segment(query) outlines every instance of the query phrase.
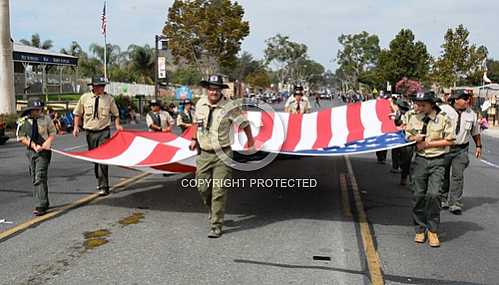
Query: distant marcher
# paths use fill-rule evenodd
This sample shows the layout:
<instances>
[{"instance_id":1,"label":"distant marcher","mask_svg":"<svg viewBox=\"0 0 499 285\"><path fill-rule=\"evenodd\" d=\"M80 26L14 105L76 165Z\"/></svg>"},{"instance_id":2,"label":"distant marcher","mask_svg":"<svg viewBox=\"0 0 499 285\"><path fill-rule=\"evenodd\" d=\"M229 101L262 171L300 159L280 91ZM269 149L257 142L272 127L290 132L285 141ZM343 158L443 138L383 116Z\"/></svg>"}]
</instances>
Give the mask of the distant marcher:
<instances>
[{"instance_id":1,"label":"distant marcher","mask_svg":"<svg viewBox=\"0 0 499 285\"><path fill-rule=\"evenodd\" d=\"M178 113L178 109L176 105L174 103L170 103L167 108L166 110L174 120L176 120Z\"/></svg>"},{"instance_id":2,"label":"distant marcher","mask_svg":"<svg viewBox=\"0 0 499 285\"><path fill-rule=\"evenodd\" d=\"M309 113L310 111L310 104L308 100L309 99L304 98L304 90L302 86L298 85L294 87L293 97L289 98L285 105L285 112L291 113L294 114L300 114Z\"/></svg>"},{"instance_id":3,"label":"distant marcher","mask_svg":"<svg viewBox=\"0 0 499 285\"><path fill-rule=\"evenodd\" d=\"M109 82L103 77L94 77L89 85L92 85L92 92L85 93L80 98L73 112L75 114L73 136L78 136L80 131L80 123L83 117L83 128L86 133L86 138L89 150L95 149L107 141L110 137L111 114L115 119L115 126L117 131L124 130L120 123L119 112L118 108L113 97L105 92L105 86ZM109 195L109 178L107 165L94 164L94 168L95 176L98 182L97 189L100 195Z\"/></svg>"},{"instance_id":4,"label":"distant marcher","mask_svg":"<svg viewBox=\"0 0 499 285\"><path fill-rule=\"evenodd\" d=\"M174 120L168 112L161 110L161 103L155 99L150 102L150 107L151 111L146 115L146 121L149 131L154 132L171 132L172 128L174 125Z\"/></svg>"},{"instance_id":5,"label":"distant marcher","mask_svg":"<svg viewBox=\"0 0 499 285\"><path fill-rule=\"evenodd\" d=\"M193 122L192 105L192 101L188 99L183 101L184 109L178 116L177 119L177 127L178 125L181 129L183 133L184 132L192 126Z\"/></svg>"},{"instance_id":6,"label":"distant marcher","mask_svg":"<svg viewBox=\"0 0 499 285\"><path fill-rule=\"evenodd\" d=\"M33 213L36 216L44 215L48 210L50 206L48 195L48 169L51 159L51 146L56 134L56 130L49 116L42 114L43 102L37 98L29 98L28 105L23 111L21 117L18 122L17 133L17 140L27 147L26 152L29 164L30 174L32 177L32 182L34 189L35 209Z\"/></svg>"}]
</instances>

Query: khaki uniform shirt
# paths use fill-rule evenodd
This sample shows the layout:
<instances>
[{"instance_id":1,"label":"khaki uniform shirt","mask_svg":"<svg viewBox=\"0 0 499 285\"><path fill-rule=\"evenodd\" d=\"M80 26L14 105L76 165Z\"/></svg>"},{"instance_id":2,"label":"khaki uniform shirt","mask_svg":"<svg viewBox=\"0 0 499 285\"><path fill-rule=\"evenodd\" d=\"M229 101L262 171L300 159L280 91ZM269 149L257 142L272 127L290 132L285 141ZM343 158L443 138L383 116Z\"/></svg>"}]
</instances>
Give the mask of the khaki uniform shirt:
<instances>
[{"instance_id":1,"label":"khaki uniform shirt","mask_svg":"<svg viewBox=\"0 0 499 285\"><path fill-rule=\"evenodd\" d=\"M285 105L285 109L289 111L288 112L293 114L300 113L302 114L305 113L309 113L310 111L310 103L308 99L304 95L301 99L300 104L300 108L299 112L297 110L298 102L294 96L289 98Z\"/></svg>"},{"instance_id":2,"label":"khaki uniform shirt","mask_svg":"<svg viewBox=\"0 0 499 285\"><path fill-rule=\"evenodd\" d=\"M168 112L161 110L160 109L159 113L161 125L158 127L161 127L163 129L174 125L174 121L170 114ZM149 127L154 124L154 121L149 112L146 116L146 122L149 129L149 131L157 131L152 129Z\"/></svg>"},{"instance_id":3,"label":"khaki uniform shirt","mask_svg":"<svg viewBox=\"0 0 499 285\"><path fill-rule=\"evenodd\" d=\"M403 125L407 125L411 117L415 116L417 114L415 110L412 109L408 111L402 116L402 121Z\"/></svg>"},{"instance_id":4,"label":"khaki uniform shirt","mask_svg":"<svg viewBox=\"0 0 499 285\"><path fill-rule=\"evenodd\" d=\"M104 129L110 126L111 122L111 118L110 114L116 118L119 118L119 111L114 99L111 95L107 94L100 95L98 106L98 114L97 118L94 118L94 109L96 94L89 92L82 95L79 100L73 112L74 115L81 116L83 119L83 128L89 130L96 131Z\"/></svg>"},{"instance_id":5,"label":"khaki uniform shirt","mask_svg":"<svg viewBox=\"0 0 499 285\"><path fill-rule=\"evenodd\" d=\"M480 126L478 122L478 116L474 111L469 108L462 112L461 115L460 128L458 133L454 132L457 130L457 124L459 120L459 115L458 111L453 108L449 105L444 105L450 108L445 107L445 112L448 118L452 121L454 133L456 137L455 144L458 145L469 143L472 136L480 135ZM445 106L443 105L441 108Z\"/></svg>"},{"instance_id":6,"label":"khaki uniform shirt","mask_svg":"<svg viewBox=\"0 0 499 285\"><path fill-rule=\"evenodd\" d=\"M434 110L429 116L431 120L428 122L425 140L426 142L436 141L444 139L450 141L454 141L455 139L453 126L450 120L443 111L437 114ZM423 118L426 116L422 112L409 117L406 127L406 138L420 134L424 126ZM423 150L417 151L418 155L428 158L437 157L446 153L449 151L449 147L441 148L443 147L437 147L433 148L428 148Z\"/></svg>"},{"instance_id":7,"label":"khaki uniform shirt","mask_svg":"<svg viewBox=\"0 0 499 285\"><path fill-rule=\"evenodd\" d=\"M51 136L56 136L56 129L52 121L49 116L42 114L38 119L37 117L38 132L43 139L46 140ZM30 140L31 133L27 133L26 123L31 125L32 127L33 121L30 117L25 116L18 120L18 125L16 133L17 141L21 141L23 138ZM28 128L31 129L31 127Z\"/></svg>"},{"instance_id":8,"label":"khaki uniform shirt","mask_svg":"<svg viewBox=\"0 0 499 285\"><path fill-rule=\"evenodd\" d=\"M202 97L196 104L196 111L194 117L194 122L198 124L197 137L201 149L206 150L214 150L219 147L227 147L232 144L232 140L234 128L234 123L240 123L239 129L249 126L248 120L242 115L240 106L234 106L229 102L234 102L223 97L217 104L211 105L206 97ZM209 119L210 108L212 109L211 122L209 124Z\"/></svg>"}]
</instances>

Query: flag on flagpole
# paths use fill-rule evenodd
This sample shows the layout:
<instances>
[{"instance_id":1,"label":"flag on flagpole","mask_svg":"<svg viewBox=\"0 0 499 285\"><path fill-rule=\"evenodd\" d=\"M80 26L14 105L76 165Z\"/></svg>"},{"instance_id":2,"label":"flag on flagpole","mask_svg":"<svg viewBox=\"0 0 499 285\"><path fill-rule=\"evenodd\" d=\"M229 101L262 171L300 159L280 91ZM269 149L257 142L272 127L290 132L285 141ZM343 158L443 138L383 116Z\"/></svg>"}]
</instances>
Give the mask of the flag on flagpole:
<instances>
[{"instance_id":1,"label":"flag on flagpole","mask_svg":"<svg viewBox=\"0 0 499 285\"><path fill-rule=\"evenodd\" d=\"M101 32L104 36L106 34L107 28L106 10L106 2L104 2L104 5L102 13L100 18L101 22Z\"/></svg>"}]
</instances>

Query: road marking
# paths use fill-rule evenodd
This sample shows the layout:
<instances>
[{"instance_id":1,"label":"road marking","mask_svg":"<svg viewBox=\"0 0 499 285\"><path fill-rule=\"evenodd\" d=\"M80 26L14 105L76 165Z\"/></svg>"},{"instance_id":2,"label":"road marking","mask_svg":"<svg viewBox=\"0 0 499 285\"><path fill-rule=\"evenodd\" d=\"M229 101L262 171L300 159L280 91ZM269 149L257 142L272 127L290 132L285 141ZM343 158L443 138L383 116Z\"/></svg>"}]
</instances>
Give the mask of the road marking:
<instances>
[{"instance_id":1,"label":"road marking","mask_svg":"<svg viewBox=\"0 0 499 285\"><path fill-rule=\"evenodd\" d=\"M342 208L343 216L344 216L348 218L352 218L352 214L350 206L349 198L348 193L347 179L345 173L341 173L340 176L340 185L342 204Z\"/></svg>"},{"instance_id":2,"label":"road marking","mask_svg":"<svg viewBox=\"0 0 499 285\"><path fill-rule=\"evenodd\" d=\"M493 163L483 159L478 159L485 164L495 168L498 168L499 170L499 165L497 165Z\"/></svg>"},{"instance_id":3,"label":"road marking","mask_svg":"<svg viewBox=\"0 0 499 285\"><path fill-rule=\"evenodd\" d=\"M351 184L352 190L353 195L357 213L357 217L360 228L363 243L364 251L366 255L368 267L371 283L374 285L380 285L384 284L384 280L381 269L381 264L379 256L377 251L374 245L374 241L369 225L362 201L359 191L358 186L352 166L349 157L345 156L346 163Z\"/></svg>"},{"instance_id":4,"label":"road marking","mask_svg":"<svg viewBox=\"0 0 499 285\"><path fill-rule=\"evenodd\" d=\"M84 145L80 145L68 148L63 149L64 152L75 150L81 148L88 146L86 144Z\"/></svg>"},{"instance_id":5,"label":"road marking","mask_svg":"<svg viewBox=\"0 0 499 285\"><path fill-rule=\"evenodd\" d=\"M0 242L8 238L33 226L49 220L54 218L70 210L90 203L104 198L97 193L93 193L61 208L50 211L45 215L33 218L23 223L2 232L0 232ZM136 183L150 175L149 173L143 173L141 174L122 181L111 187L110 191L114 193L119 192L125 188Z\"/></svg>"}]
</instances>

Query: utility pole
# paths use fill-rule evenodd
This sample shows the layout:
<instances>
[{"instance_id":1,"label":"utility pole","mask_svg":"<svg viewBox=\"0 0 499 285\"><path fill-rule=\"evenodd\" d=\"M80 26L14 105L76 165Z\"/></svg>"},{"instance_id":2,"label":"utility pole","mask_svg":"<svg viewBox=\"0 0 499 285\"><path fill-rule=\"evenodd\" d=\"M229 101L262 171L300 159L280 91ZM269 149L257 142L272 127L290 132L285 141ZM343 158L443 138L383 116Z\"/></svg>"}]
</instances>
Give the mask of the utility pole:
<instances>
[{"instance_id":1,"label":"utility pole","mask_svg":"<svg viewBox=\"0 0 499 285\"><path fill-rule=\"evenodd\" d=\"M0 28L0 114L12 114L16 113L15 99L14 80L13 47L10 30L10 15L9 0L0 0L0 19L1 23Z\"/></svg>"}]
</instances>

